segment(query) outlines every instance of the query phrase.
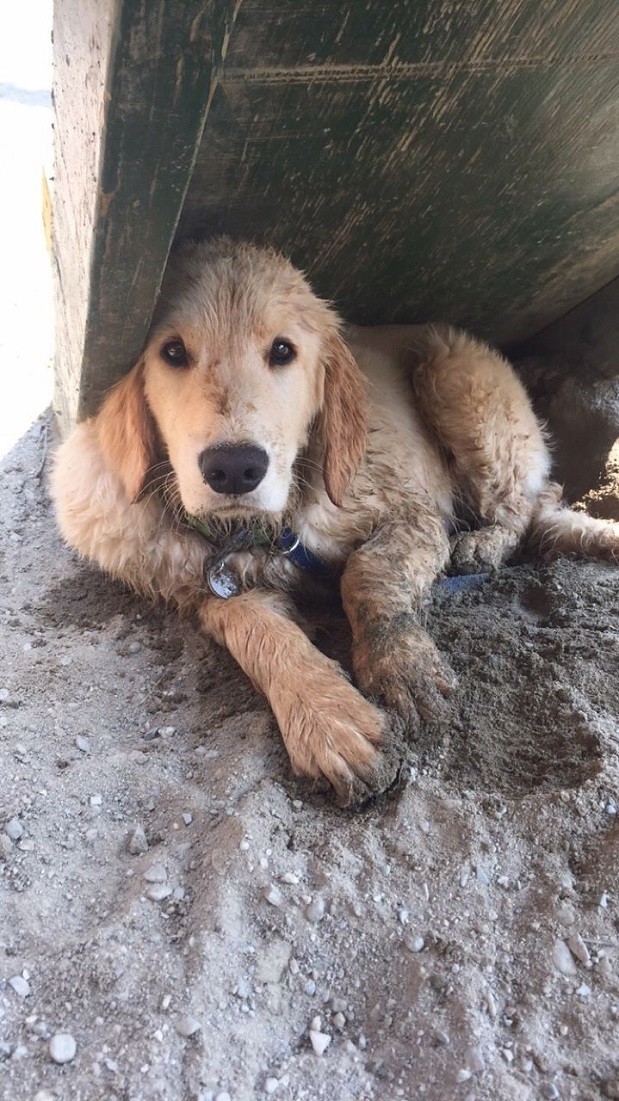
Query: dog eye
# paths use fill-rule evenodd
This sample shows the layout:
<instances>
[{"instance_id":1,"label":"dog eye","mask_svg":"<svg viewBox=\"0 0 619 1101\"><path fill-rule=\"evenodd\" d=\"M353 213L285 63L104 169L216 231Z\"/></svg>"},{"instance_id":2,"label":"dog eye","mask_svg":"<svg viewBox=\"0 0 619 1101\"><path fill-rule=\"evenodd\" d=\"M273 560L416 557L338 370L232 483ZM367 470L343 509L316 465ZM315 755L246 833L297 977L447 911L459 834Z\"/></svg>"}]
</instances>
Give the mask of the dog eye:
<instances>
[{"instance_id":1,"label":"dog eye","mask_svg":"<svg viewBox=\"0 0 619 1101\"><path fill-rule=\"evenodd\" d=\"M278 337L272 343L269 353L269 366L282 366L291 362L296 356L296 348L286 340Z\"/></svg>"},{"instance_id":2,"label":"dog eye","mask_svg":"<svg viewBox=\"0 0 619 1101\"><path fill-rule=\"evenodd\" d=\"M175 339L167 342L161 347L161 355L165 362L174 367L187 367L189 364L189 357L183 341L179 339Z\"/></svg>"}]
</instances>

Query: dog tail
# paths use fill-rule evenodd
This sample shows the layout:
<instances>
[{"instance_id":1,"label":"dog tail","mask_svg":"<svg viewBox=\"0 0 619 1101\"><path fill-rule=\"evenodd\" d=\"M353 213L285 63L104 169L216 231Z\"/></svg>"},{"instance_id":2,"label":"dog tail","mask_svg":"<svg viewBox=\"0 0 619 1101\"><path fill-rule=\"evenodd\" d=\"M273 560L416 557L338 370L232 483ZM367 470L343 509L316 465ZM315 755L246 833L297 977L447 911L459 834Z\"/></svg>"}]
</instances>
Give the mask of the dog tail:
<instances>
[{"instance_id":1,"label":"dog tail","mask_svg":"<svg viewBox=\"0 0 619 1101\"><path fill-rule=\"evenodd\" d=\"M528 540L546 560L550 560L564 554L574 554L584 557L619 563L619 523L591 517L585 513L573 510L561 503L561 488L552 482L539 496L528 533Z\"/></svg>"}]
</instances>

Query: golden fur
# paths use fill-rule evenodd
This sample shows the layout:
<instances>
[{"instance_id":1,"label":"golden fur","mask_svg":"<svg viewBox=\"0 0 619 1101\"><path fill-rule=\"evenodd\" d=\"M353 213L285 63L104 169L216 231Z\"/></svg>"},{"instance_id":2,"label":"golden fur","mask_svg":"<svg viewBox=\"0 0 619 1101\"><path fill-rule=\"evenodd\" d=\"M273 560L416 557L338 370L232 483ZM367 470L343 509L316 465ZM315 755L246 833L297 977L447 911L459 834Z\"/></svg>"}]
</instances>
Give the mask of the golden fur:
<instances>
[{"instance_id":1,"label":"golden fur","mask_svg":"<svg viewBox=\"0 0 619 1101\"><path fill-rule=\"evenodd\" d=\"M434 579L451 564L464 573L497 568L526 536L546 554L573 552L615 560L619 555L619 527L561 507L559 489L549 481L549 460L544 433L512 368L498 353L463 333L447 328L396 326L342 331L337 314L313 294L303 276L276 253L223 239L180 249L171 266L141 360L107 397L98 415L79 425L58 451L52 487L60 526L67 541L82 554L138 590L196 611L205 631L228 649L271 704L296 773L328 779L346 802L357 779L371 778L386 717L379 704L411 721L439 713L455 679L421 624L422 604ZM339 574L344 607L352 628L355 689L338 666L315 649L295 621L289 595L316 582L283 556L258 549L236 553L232 561L245 591L225 601L210 594L203 579L204 558L217 550L178 519L183 511L205 522L257 524L273 530L287 522L306 546ZM249 441L265 450L270 461L265 479L249 494L231 498L208 488L197 461L205 448ZM275 338L287 338L297 357L285 366L270 367L267 352ZM168 365L161 353L169 340L183 340L189 361L181 368ZM456 531L455 508L463 502L479 521L478 530Z\"/></svg>"}]
</instances>

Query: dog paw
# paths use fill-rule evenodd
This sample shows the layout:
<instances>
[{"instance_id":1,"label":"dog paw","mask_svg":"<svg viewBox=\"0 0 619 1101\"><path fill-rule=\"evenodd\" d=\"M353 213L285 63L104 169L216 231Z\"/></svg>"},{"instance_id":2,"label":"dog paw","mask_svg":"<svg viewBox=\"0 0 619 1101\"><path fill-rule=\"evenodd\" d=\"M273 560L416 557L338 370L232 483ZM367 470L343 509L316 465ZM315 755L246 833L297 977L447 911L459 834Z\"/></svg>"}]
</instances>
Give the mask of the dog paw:
<instances>
[{"instance_id":1,"label":"dog paw","mask_svg":"<svg viewBox=\"0 0 619 1101\"><path fill-rule=\"evenodd\" d=\"M362 793L373 789L381 772L382 760L378 750L388 726L388 717L362 696L342 675L330 673L321 676L315 673L308 678L303 695L289 698L284 712L278 707L276 714L294 772L312 779L325 778L335 790L340 804L347 805L363 797Z\"/></svg>"},{"instance_id":2,"label":"dog paw","mask_svg":"<svg viewBox=\"0 0 619 1101\"><path fill-rule=\"evenodd\" d=\"M457 678L432 641L423 631L419 630L397 638L380 647L357 648L353 655L357 683L363 692L400 716L409 728L415 728L421 719L425 721L443 721L449 713L448 697L456 686Z\"/></svg>"},{"instance_id":3,"label":"dog paw","mask_svg":"<svg viewBox=\"0 0 619 1101\"><path fill-rule=\"evenodd\" d=\"M463 575L492 572L497 570L511 551L515 548L516 539L508 530L497 526L493 526L475 531L459 533L452 541L451 552L451 569L453 573Z\"/></svg>"}]
</instances>

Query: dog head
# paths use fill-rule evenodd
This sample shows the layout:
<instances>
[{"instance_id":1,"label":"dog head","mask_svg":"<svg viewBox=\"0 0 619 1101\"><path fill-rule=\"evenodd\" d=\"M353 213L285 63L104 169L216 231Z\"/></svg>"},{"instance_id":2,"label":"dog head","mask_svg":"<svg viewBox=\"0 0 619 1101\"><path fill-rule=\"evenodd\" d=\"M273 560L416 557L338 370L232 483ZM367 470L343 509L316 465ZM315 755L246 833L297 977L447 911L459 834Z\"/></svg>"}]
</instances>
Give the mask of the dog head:
<instances>
[{"instance_id":1,"label":"dog head","mask_svg":"<svg viewBox=\"0 0 619 1101\"><path fill-rule=\"evenodd\" d=\"M108 396L97 418L101 448L132 500L138 498L161 443L174 472L183 509L201 519L213 514L222 519L253 516L279 518L288 510L297 490L298 461L311 449L312 461L319 463L328 497L339 506L364 453L366 442L366 398L362 375L339 331L339 319L332 309L314 295L304 277L276 252L220 239L212 242L185 245L172 257L147 343L139 362Z\"/></svg>"}]
</instances>

